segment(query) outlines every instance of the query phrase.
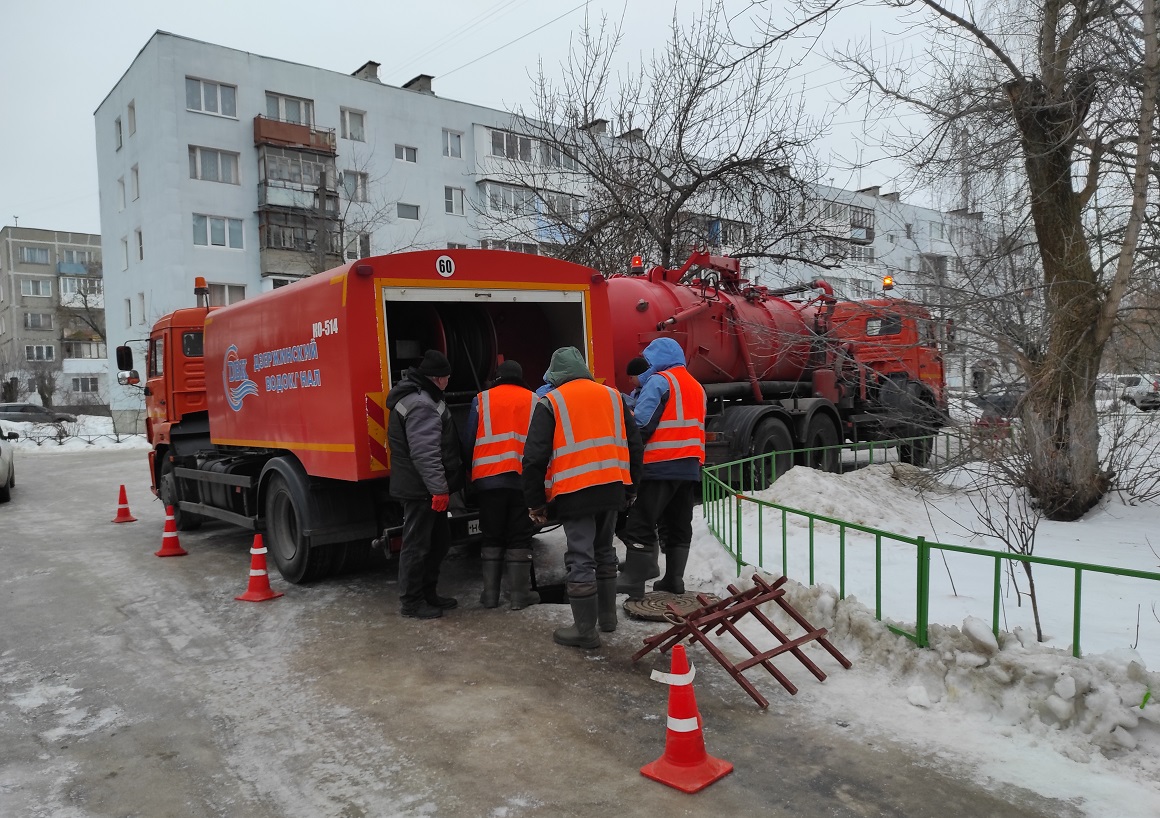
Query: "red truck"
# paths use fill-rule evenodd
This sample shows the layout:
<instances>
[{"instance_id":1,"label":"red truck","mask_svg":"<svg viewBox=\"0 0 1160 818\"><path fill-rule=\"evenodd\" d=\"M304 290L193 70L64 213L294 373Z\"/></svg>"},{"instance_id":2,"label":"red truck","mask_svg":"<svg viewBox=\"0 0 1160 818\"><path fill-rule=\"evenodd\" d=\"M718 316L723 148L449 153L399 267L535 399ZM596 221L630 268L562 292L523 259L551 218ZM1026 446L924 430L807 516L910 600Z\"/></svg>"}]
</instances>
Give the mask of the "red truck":
<instances>
[{"instance_id":1,"label":"red truck","mask_svg":"<svg viewBox=\"0 0 1160 818\"><path fill-rule=\"evenodd\" d=\"M930 318L917 306L891 300L838 304L823 281L792 292L820 289L820 296L795 302L783 298L792 293L751 286L739 276L736 260L696 253L683 268L609 277L583 266L540 256L489 250L416 251L364 259L228 307L209 307L204 281L195 288L199 306L177 310L157 321L150 334L145 364L146 428L154 492L175 510L178 528L188 531L208 517L266 532L266 545L284 579L296 583L321 578L364 554L372 541L397 547L401 509L389 496L390 454L386 444L385 393L430 347L444 352L453 364L446 401L461 416L504 358L518 359L527 373L544 372L555 348L572 345L584 352L595 375L628 391L625 364L656 336L668 335L683 344L691 372L705 383L710 398L709 455L711 463L798 447L930 433L940 425L945 402L938 349L923 328ZM459 500L451 510L453 532L462 539L476 532L476 515ZM129 347L117 348L121 382L140 383ZM812 464L836 469L835 453ZM911 460L926 462L922 452L910 452Z\"/></svg>"}]
</instances>

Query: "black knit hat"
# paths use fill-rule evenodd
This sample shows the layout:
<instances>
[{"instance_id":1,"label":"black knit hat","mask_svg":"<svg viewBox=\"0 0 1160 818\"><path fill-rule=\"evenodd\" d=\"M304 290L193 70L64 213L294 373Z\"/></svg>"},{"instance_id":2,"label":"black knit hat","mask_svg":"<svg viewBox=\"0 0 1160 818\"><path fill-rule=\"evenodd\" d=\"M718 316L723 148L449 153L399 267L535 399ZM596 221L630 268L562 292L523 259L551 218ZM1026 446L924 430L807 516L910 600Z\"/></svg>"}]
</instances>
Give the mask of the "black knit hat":
<instances>
[{"instance_id":1,"label":"black knit hat","mask_svg":"<svg viewBox=\"0 0 1160 818\"><path fill-rule=\"evenodd\" d=\"M495 370L495 381L506 383L523 383L523 375L522 366L515 360L509 359L500 363Z\"/></svg>"},{"instance_id":2,"label":"black knit hat","mask_svg":"<svg viewBox=\"0 0 1160 818\"><path fill-rule=\"evenodd\" d=\"M426 351L420 364L417 369L420 374L428 378L434 378L450 376L451 372L451 366L449 360L443 353L433 349Z\"/></svg>"},{"instance_id":3,"label":"black knit hat","mask_svg":"<svg viewBox=\"0 0 1160 818\"><path fill-rule=\"evenodd\" d=\"M642 357L635 357L627 363L627 375L632 376L637 376L642 374L649 369L650 365L646 359Z\"/></svg>"}]
</instances>

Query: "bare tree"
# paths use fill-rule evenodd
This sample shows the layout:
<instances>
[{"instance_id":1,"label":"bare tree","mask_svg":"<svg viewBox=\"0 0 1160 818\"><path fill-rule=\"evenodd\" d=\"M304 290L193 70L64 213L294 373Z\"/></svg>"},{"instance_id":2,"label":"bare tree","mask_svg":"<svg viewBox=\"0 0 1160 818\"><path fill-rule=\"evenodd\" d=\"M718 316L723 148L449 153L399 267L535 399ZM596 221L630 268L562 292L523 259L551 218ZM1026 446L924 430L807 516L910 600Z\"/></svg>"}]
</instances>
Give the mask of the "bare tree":
<instances>
[{"instance_id":1,"label":"bare tree","mask_svg":"<svg viewBox=\"0 0 1160 818\"><path fill-rule=\"evenodd\" d=\"M981 7L952 5L940 0L878 0L877 4L898 11L928 42L926 53L914 61L860 47L840 55L839 61L854 73L856 92L879 104L883 116L904 108L922 115L927 128L906 131L895 119L889 135L911 161L920 181L941 183L961 177L968 195L983 197L987 182L1019 190L1034 238L1040 262L1044 320L1039 360L1024 360L1031 389L1021 407L1030 457L1027 487L1049 519L1066 520L1079 518L1109 489L1109 476L1099 463L1094 388L1099 365L1125 295L1141 269L1140 238L1155 235L1156 209L1148 197L1157 188L1156 106L1160 88L1155 0L1034 0L1030 3L993 2ZM816 14L819 7L806 1L804 15Z\"/></svg>"},{"instance_id":2,"label":"bare tree","mask_svg":"<svg viewBox=\"0 0 1160 818\"><path fill-rule=\"evenodd\" d=\"M708 246L741 258L821 259L803 217L817 172L809 149L824 127L806 122L801 101L782 92L788 68L776 64L772 50L744 51L736 47L720 4L711 2L686 28L673 21L667 47L625 76L616 72L623 40L619 28L606 19L582 25L556 80L541 66L536 85L534 111L516 111L510 134L493 130L492 155L501 157L492 171L484 207L498 238L539 246L560 257L612 272L625 269L629 258L639 253L648 263L669 266L682 262L692 246Z\"/></svg>"}]
</instances>

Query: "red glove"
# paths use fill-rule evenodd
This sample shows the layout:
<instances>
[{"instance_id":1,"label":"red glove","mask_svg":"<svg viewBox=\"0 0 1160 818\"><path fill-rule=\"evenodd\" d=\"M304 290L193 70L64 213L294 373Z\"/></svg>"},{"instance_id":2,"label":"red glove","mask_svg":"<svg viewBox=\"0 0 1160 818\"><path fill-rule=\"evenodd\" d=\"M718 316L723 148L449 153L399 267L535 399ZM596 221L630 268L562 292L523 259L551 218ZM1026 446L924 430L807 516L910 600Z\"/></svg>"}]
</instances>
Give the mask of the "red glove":
<instances>
[{"instance_id":1,"label":"red glove","mask_svg":"<svg viewBox=\"0 0 1160 818\"><path fill-rule=\"evenodd\" d=\"M446 512L449 504L449 494L437 494L432 496L431 506L432 510L438 512Z\"/></svg>"}]
</instances>

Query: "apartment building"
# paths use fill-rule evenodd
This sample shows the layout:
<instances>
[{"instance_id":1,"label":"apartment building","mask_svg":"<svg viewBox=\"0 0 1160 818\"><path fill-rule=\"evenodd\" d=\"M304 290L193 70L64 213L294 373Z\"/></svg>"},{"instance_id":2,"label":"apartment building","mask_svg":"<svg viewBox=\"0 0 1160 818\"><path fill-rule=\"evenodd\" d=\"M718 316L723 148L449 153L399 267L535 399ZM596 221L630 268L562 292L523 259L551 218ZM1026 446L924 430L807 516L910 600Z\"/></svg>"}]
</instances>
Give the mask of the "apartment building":
<instances>
[{"instance_id":1,"label":"apartment building","mask_svg":"<svg viewBox=\"0 0 1160 818\"><path fill-rule=\"evenodd\" d=\"M107 352L104 337L104 312L101 237L90 234L11 226L0 228L0 380L4 387L0 400L42 403L91 410L108 405Z\"/></svg>"}]
</instances>

